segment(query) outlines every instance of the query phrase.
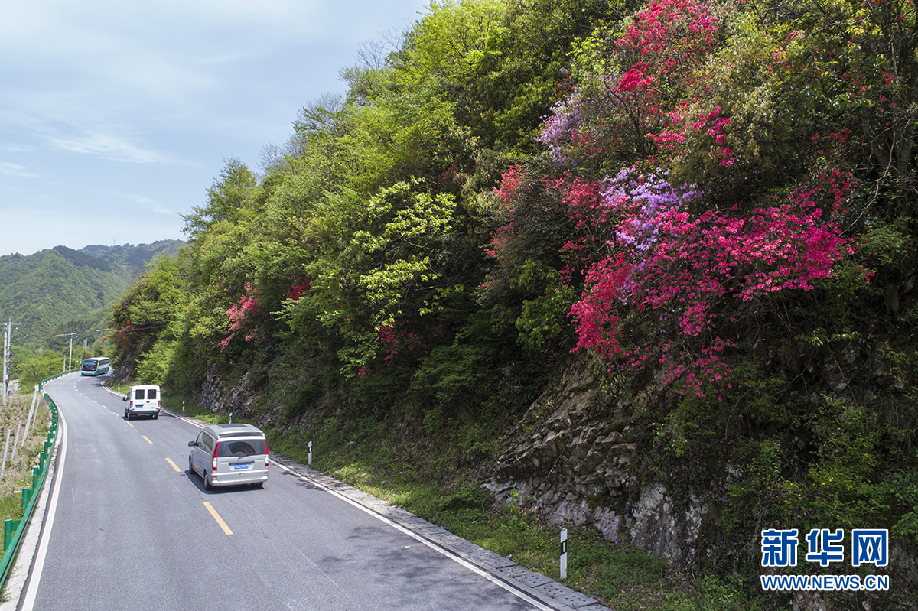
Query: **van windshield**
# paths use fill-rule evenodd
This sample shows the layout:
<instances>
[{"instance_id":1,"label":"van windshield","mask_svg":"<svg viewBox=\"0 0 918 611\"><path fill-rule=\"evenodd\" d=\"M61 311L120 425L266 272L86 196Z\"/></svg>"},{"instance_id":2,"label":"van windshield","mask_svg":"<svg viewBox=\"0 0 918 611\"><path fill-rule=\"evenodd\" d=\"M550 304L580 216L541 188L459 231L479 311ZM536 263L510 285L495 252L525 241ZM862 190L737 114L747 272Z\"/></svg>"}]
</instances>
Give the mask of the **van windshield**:
<instances>
[{"instance_id":1,"label":"van windshield","mask_svg":"<svg viewBox=\"0 0 918 611\"><path fill-rule=\"evenodd\" d=\"M249 439L247 440L229 440L220 442L218 450L218 457L246 457L254 455L262 455L266 453L266 441L263 439Z\"/></svg>"}]
</instances>

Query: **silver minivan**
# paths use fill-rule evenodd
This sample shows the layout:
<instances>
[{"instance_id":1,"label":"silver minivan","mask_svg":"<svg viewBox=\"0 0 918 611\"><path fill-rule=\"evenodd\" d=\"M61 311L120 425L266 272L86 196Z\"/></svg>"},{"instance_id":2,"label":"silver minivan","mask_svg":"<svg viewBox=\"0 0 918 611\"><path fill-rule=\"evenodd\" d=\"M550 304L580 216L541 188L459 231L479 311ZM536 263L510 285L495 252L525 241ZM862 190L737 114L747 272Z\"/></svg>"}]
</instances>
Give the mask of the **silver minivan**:
<instances>
[{"instance_id":1,"label":"silver minivan","mask_svg":"<svg viewBox=\"0 0 918 611\"><path fill-rule=\"evenodd\" d=\"M189 442L189 470L201 476L206 491L216 486L228 486L246 484L252 484L262 487L268 476L269 459L267 443L263 432L255 426L248 424L216 424L205 427L193 441Z\"/></svg>"},{"instance_id":2,"label":"silver minivan","mask_svg":"<svg viewBox=\"0 0 918 611\"><path fill-rule=\"evenodd\" d=\"M124 411L124 416L127 420L131 420L136 416L149 416L153 419L158 419L161 409L161 391L159 385L135 385L130 387L127 395L122 399L128 403Z\"/></svg>"}]
</instances>

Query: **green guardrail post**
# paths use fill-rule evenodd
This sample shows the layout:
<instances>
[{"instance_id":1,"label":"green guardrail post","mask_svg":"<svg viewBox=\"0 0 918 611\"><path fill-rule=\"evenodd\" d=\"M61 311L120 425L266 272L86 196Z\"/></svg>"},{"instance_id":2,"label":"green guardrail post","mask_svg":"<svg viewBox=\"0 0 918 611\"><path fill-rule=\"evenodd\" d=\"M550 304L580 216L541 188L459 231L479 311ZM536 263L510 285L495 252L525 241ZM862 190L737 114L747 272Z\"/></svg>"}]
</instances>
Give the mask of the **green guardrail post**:
<instances>
[{"instance_id":1,"label":"green guardrail post","mask_svg":"<svg viewBox=\"0 0 918 611\"><path fill-rule=\"evenodd\" d=\"M11 519L5 519L4 528L4 551L7 550L12 542L12 538L16 528L13 523L14 521Z\"/></svg>"}]
</instances>

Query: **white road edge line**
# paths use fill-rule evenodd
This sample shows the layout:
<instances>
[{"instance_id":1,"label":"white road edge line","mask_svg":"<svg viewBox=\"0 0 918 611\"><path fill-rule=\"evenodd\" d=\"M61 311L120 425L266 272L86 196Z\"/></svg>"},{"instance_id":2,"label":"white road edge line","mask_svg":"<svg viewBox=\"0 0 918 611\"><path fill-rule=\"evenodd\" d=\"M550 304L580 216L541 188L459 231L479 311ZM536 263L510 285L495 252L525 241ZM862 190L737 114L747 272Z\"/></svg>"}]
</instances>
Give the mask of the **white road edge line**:
<instances>
[{"instance_id":1,"label":"white road edge line","mask_svg":"<svg viewBox=\"0 0 918 611\"><path fill-rule=\"evenodd\" d=\"M64 465L66 457L66 424L60 410L58 410L60 440L58 448L59 458L56 476L57 480L51 496L39 544L29 579L28 588L22 601L21 611L33 611L38 588L40 582L45 561L61 488L61 482L64 472Z\"/></svg>"},{"instance_id":2,"label":"white road edge line","mask_svg":"<svg viewBox=\"0 0 918 611\"><path fill-rule=\"evenodd\" d=\"M286 466L271 460L277 466L298 478L306 480L332 495L376 518L393 528L405 534L491 582L542 611L555 611L550 607L546 606L515 587L495 577L452 552L432 542L386 517L326 486L321 483Z\"/></svg>"}]
</instances>

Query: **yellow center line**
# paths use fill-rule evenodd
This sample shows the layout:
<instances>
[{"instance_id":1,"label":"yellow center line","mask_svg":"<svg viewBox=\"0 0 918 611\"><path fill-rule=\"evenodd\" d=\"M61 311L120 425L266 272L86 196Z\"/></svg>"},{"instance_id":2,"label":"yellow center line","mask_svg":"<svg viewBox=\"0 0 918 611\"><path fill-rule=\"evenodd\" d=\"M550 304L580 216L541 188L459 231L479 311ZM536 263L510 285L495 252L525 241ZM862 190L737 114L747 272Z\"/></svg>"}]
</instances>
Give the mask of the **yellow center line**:
<instances>
[{"instance_id":1,"label":"yellow center line","mask_svg":"<svg viewBox=\"0 0 918 611\"><path fill-rule=\"evenodd\" d=\"M151 445L153 444L153 443L149 438L144 435L141 436Z\"/></svg>"},{"instance_id":2,"label":"yellow center line","mask_svg":"<svg viewBox=\"0 0 918 611\"><path fill-rule=\"evenodd\" d=\"M209 502L203 502L204 505L214 518L226 535L232 535L233 533L224 521L212 506Z\"/></svg>"},{"instance_id":3,"label":"yellow center line","mask_svg":"<svg viewBox=\"0 0 918 611\"><path fill-rule=\"evenodd\" d=\"M133 424L129 422L126 423L130 426L130 427L135 428Z\"/></svg>"},{"instance_id":4,"label":"yellow center line","mask_svg":"<svg viewBox=\"0 0 918 611\"><path fill-rule=\"evenodd\" d=\"M166 457L165 459L172 467L175 471L181 473L181 470L170 458Z\"/></svg>"}]
</instances>

